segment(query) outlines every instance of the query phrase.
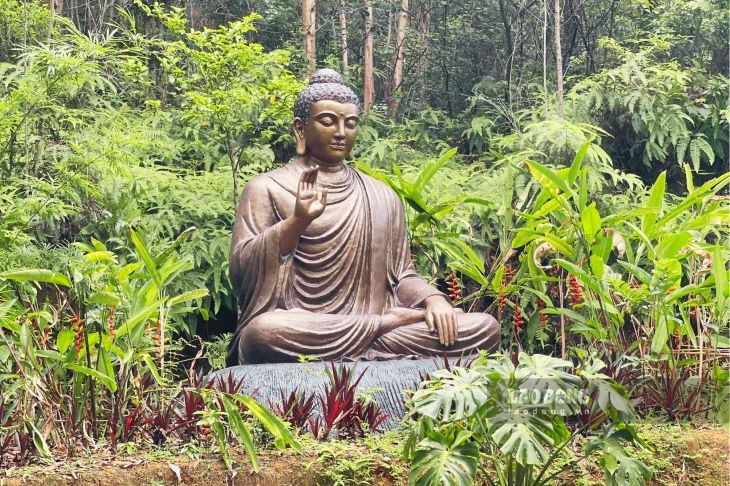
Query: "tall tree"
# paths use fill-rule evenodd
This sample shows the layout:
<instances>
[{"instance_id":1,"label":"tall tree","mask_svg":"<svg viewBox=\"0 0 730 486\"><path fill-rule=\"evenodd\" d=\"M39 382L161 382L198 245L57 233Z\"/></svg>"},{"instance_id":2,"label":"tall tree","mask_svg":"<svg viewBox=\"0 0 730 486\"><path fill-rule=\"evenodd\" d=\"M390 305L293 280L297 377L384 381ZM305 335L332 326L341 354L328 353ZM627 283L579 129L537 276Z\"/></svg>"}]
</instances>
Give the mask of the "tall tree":
<instances>
[{"instance_id":1,"label":"tall tree","mask_svg":"<svg viewBox=\"0 0 730 486\"><path fill-rule=\"evenodd\" d=\"M563 107L564 103L563 94L563 67L561 43L561 9L560 0L554 0L554 36L556 65L557 87L557 100L558 112L562 117L564 113Z\"/></svg>"},{"instance_id":2,"label":"tall tree","mask_svg":"<svg viewBox=\"0 0 730 486\"><path fill-rule=\"evenodd\" d=\"M52 12L57 15L63 15L64 8L64 4L63 0L48 0L49 7L51 11Z\"/></svg>"},{"instance_id":3,"label":"tall tree","mask_svg":"<svg viewBox=\"0 0 730 486\"><path fill-rule=\"evenodd\" d=\"M426 77L428 70L429 52L428 52L430 43L429 40L431 24L432 2L431 0L422 1L422 6L421 13L419 17L420 47L420 61L418 64L418 75L420 82L420 96L419 103L422 109L427 105L427 89L428 83Z\"/></svg>"},{"instance_id":4,"label":"tall tree","mask_svg":"<svg viewBox=\"0 0 730 486\"><path fill-rule=\"evenodd\" d=\"M506 0L499 0L499 8L504 30L506 52L507 56L504 75L506 83L505 99L511 107L512 101L512 72L514 56L514 44L511 21L509 17L508 8L506 4Z\"/></svg>"},{"instance_id":5,"label":"tall tree","mask_svg":"<svg viewBox=\"0 0 730 486\"><path fill-rule=\"evenodd\" d=\"M347 26L346 3L345 5L346 0L340 0L339 16L340 26L340 37L342 53L343 74L347 77L349 73L348 50L348 35Z\"/></svg>"},{"instance_id":6,"label":"tall tree","mask_svg":"<svg viewBox=\"0 0 730 486\"><path fill-rule=\"evenodd\" d=\"M366 111L370 109L374 102L374 85L373 62L373 11L372 0L365 0L366 13L365 24L365 30L363 52L363 71L364 75L363 96L363 107Z\"/></svg>"},{"instance_id":7,"label":"tall tree","mask_svg":"<svg viewBox=\"0 0 730 486\"><path fill-rule=\"evenodd\" d=\"M400 9L397 15L395 56L391 88L391 93L388 105L388 111L391 118L395 119L397 115L400 101L401 87L403 80L403 73L406 33L408 21L408 0L401 0L401 4Z\"/></svg>"},{"instance_id":8,"label":"tall tree","mask_svg":"<svg viewBox=\"0 0 730 486\"><path fill-rule=\"evenodd\" d=\"M305 53L309 61L309 71L312 72L316 65L316 4L315 0L302 0L302 21L304 40L304 47Z\"/></svg>"}]
</instances>

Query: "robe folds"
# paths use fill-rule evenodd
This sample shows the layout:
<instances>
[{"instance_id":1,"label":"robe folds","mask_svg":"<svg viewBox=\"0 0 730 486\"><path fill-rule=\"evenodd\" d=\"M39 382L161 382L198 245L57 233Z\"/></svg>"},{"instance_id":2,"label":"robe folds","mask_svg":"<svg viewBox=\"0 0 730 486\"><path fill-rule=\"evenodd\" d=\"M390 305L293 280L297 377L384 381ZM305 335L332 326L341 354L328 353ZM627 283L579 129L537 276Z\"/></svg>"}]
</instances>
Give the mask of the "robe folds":
<instances>
[{"instance_id":1,"label":"robe folds","mask_svg":"<svg viewBox=\"0 0 730 486\"><path fill-rule=\"evenodd\" d=\"M253 178L245 187L237 208L230 258L230 277L238 302L238 323L228 354L228 364L296 361L301 354L326 360L406 356L458 355L475 349L494 348L499 340L499 327L494 318L486 314L459 314L457 342L449 347L442 346L423 322L403 326L384 334L380 330L381 315L393 307L422 308L425 298L441 293L418 275L412 262L403 208L396 194L384 184L349 167L335 173L318 172L317 189L328 188L327 204L323 214L312 222L289 255L281 256L279 249L279 227L293 212L299 178L306 166L296 159L284 166Z\"/></svg>"}]
</instances>

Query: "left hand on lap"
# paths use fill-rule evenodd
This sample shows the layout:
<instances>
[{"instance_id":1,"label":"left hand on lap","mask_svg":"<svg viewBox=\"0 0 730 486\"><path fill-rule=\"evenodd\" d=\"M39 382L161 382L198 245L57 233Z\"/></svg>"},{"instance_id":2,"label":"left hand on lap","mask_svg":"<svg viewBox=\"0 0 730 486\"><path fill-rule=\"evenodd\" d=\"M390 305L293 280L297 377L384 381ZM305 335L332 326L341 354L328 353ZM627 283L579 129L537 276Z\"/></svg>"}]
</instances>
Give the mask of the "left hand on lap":
<instances>
[{"instance_id":1,"label":"left hand on lap","mask_svg":"<svg viewBox=\"0 0 730 486\"><path fill-rule=\"evenodd\" d=\"M445 346L450 346L454 344L458 335L458 325L457 312L447 300L443 296L435 295L426 299L425 318L429 331L433 332L436 331L439 337L440 343Z\"/></svg>"}]
</instances>

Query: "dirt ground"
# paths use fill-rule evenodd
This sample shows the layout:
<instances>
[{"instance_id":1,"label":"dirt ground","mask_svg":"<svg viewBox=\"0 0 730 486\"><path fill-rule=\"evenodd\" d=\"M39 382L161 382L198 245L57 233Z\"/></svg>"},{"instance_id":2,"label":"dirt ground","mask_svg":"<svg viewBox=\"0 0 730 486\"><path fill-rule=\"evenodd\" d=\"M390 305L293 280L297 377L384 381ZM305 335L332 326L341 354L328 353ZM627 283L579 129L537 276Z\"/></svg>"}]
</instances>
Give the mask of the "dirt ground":
<instances>
[{"instance_id":1,"label":"dirt ground","mask_svg":"<svg viewBox=\"0 0 730 486\"><path fill-rule=\"evenodd\" d=\"M365 444L346 444L335 447L323 445L326 452L311 449L299 454L291 451L264 451L260 454L261 472L254 474L248 460L241 453L234 455L237 472L232 478L218 456L210 454L197 458L162 451L133 454L98 452L74 460L54 462L50 464L0 470L0 486L69 486L73 485L136 486L188 485L197 486L235 485L242 486L278 486L351 485L374 484L381 485L406 484L407 466L394 458L391 450L384 454L376 440ZM642 425L639 432L652 445L653 450L640 452L641 459L656 472L650 484L658 486L730 486L730 435L718 427L696 429L690 426ZM602 475L597 465L589 463L561 475L558 485L602 484Z\"/></svg>"}]
</instances>

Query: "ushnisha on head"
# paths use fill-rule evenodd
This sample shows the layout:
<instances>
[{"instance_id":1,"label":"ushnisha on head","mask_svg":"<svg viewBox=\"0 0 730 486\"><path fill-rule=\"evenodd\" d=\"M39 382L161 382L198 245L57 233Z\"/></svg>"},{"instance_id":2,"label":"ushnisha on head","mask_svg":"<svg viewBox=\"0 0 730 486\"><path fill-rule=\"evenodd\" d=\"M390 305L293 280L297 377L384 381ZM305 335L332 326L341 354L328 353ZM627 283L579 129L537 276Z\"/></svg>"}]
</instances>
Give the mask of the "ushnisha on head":
<instances>
[{"instance_id":1,"label":"ushnisha on head","mask_svg":"<svg viewBox=\"0 0 730 486\"><path fill-rule=\"evenodd\" d=\"M319 101L330 100L345 104L354 104L359 110L360 106L360 102L357 96L350 88L346 86L340 74L332 69L324 68L316 71L310 78L309 85L300 92L294 106L294 116L303 120L308 118L311 105Z\"/></svg>"},{"instance_id":2,"label":"ushnisha on head","mask_svg":"<svg viewBox=\"0 0 730 486\"><path fill-rule=\"evenodd\" d=\"M297 144L296 149L297 155L313 158L321 165L341 164L342 160L351 158L350 153L355 137L360 105L359 99L351 89L345 85L339 73L331 69L320 69L311 76L308 86L300 92L294 107L295 118L293 127Z\"/></svg>"}]
</instances>

